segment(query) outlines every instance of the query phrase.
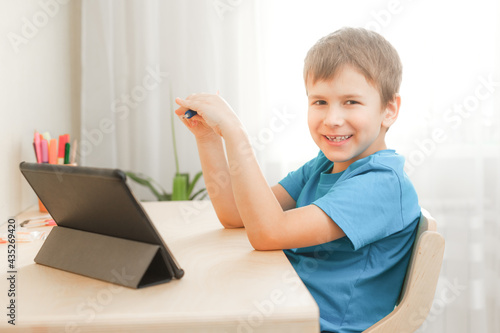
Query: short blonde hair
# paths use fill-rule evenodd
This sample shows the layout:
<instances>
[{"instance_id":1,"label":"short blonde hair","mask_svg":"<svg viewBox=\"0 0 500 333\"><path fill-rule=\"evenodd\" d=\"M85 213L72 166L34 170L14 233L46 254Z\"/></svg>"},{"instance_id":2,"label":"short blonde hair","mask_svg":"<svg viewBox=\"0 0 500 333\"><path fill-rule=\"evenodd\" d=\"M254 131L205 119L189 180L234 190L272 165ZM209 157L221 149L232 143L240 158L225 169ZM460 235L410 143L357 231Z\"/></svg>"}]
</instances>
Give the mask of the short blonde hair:
<instances>
[{"instance_id":1,"label":"short blonde hair","mask_svg":"<svg viewBox=\"0 0 500 333\"><path fill-rule=\"evenodd\" d=\"M304 80L307 85L307 79L312 79L313 84L319 80L329 80L333 78L339 69L346 65L350 65L359 70L371 84L378 89L381 99L382 106L385 107L395 96L399 91L402 78L402 65L398 53L386 39L378 33L361 28L342 28L320 39L308 52L304 62Z\"/></svg>"}]
</instances>

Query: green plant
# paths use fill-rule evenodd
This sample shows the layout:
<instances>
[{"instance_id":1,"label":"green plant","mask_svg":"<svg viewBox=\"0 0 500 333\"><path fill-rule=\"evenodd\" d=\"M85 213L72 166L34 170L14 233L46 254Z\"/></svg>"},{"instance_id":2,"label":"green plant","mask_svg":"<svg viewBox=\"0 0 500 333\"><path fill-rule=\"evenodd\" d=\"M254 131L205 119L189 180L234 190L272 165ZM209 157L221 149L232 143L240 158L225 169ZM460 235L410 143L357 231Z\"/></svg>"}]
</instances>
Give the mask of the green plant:
<instances>
[{"instance_id":1,"label":"green plant","mask_svg":"<svg viewBox=\"0 0 500 333\"><path fill-rule=\"evenodd\" d=\"M144 175L131 172L126 172L127 176L132 180L150 189L158 201L183 200L193 200L199 197L201 199L206 198L206 189L204 188L194 193L192 193L197 182L202 176L202 171L196 174L192 181L189 180L189 174L185 173L176 173L174 180L172 193L168 193L162 188L160 184L150 177Z\"/></svg>"},{"instance_id":2,"label":"green plant","mask_svg":"<svg viewBox=\"0 0 500 333\"><path fill-rule=\"evenodd\" d=\"M174 153L176 172L173 181L172 193L167 193L161 186L161 185L150 177L144 175L131 172L126 172L127 176L132 180L141 185L148 187L155 196L158 201L193 200L200 196L200 199L205 198L207 194L205 188L202 189L193 194L192 193L196 184L202 175L202 171L198 172L194 177L192 181L190 181L188 173L181 173L180 174L175 134L174 119L173 112L171 112L171 125ZM173 103L171 106L173 111L174 108Z\"/></svg>"}]
</instances>

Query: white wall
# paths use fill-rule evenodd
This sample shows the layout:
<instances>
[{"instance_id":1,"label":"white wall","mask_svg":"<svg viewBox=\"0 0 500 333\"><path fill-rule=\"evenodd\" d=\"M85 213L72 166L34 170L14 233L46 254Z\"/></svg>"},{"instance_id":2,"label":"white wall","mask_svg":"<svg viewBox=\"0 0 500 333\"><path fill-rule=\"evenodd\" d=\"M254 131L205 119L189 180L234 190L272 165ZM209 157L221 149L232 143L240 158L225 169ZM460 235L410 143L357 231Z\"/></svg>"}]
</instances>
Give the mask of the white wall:
<instances>
[{"instance_id":1,"label":"white wall","mask_svg":"<svg viewBox=\"0 0 500 333\"><path fill-rule=\"evenodd\" d=\"M18 169L21 161L35 162L32 144L34 130L51 132L52 136L68 133L74 138L79 138L79 103L80 65L79 55L80 45L80 1L46 0L24 0L18 1L0 0L0 122L1 126L0 151L2 156L0 160L0 223L30 206L36 203L36 197Z\"/></svg>"}]
</instances>

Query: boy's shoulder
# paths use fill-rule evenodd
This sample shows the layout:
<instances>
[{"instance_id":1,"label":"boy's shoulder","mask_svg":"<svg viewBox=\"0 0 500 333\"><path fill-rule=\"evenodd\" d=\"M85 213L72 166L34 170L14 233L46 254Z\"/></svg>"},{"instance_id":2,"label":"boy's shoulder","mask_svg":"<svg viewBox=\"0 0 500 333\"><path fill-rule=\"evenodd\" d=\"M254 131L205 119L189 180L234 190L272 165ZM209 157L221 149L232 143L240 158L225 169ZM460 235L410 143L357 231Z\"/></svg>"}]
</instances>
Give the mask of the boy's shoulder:
<instances>
[{"instance_id":1,"label":"boy's shoulder","mask_svg":"<svg viewBox=\"0 0 500 333\"><path fill-rule=\"evenodd\" d=\"M386 149L374 153L351 164L343 173L342 178L351 177L358 174L362 174L371 171L382 170L393 171L397 176L404 177L404 170L405 158L392 149ZM334 162L330 161L321 150L320 150L317 156L306 164L310 168L314 170L314 172L324 172L332 167Z\"/></svg>"},{"instance_id":2,"label":"boy's shoulder","mask_svg":"<svg viewBox=\"0 0 500 333\"><path fill-rule=\"evenodd\" d=\"M336 187L350 179L354 181L349 184L367 185L372 182L379 183L389 182L403 184L411 186L409 180L404 171L404 157L398 154L393 150L383 150L352 163L345 171L335 174L330 174L334 163L327 158L321 150L316 156L297 170L290 172L280 183L292 196L296 200L305 187L310 190L320 185L325 186Z\"/></svg>"},{"instance_id":3,"label":"boy's shoulder","mask_svg":"<svg viewBox=\"0 0 500 333\"><path fill-rule=\"evenodd\" d=\"M375 170L384 169L388 169L393 171L400 176L404 170L405 158L395 152L395 150L390 149L386 149L374 153L353 163L347 168L346 173L358 173L365 172L371 169Z\"/></svg>"},{"instance_id":4,"label":"boy's shoulder","mask_svg":"<svg viewBox=\"0 0 500 333\"><path fill-rule=\"evenodd\" d=\"M346 169L338 181L338 184L345 180L355 178L364 183L367 182L374 182L380 184L386 182L390 182L398 184L401 189L411 189L413 186L410 180L404 171L405 159L402 155L397 154L393 149L388 149L379 151L353 163Z\"/></svg>"}]
</instances>

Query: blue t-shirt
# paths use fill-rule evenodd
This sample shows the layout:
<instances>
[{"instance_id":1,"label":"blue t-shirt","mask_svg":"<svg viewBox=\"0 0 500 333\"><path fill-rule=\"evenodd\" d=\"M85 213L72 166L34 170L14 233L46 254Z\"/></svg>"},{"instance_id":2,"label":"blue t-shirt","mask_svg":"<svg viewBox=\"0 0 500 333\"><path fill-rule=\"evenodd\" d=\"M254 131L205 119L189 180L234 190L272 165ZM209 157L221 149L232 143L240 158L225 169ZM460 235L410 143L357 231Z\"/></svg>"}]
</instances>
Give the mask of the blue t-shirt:
<instances>
[{"instance_id":1,"label":"blue t-shirt","mask_svg":"<svg viewBox=\"0 0 500 333\"><path fill-rule=\"evenodd\" d=\"M291 263L317 302L320 310L320 324L322 332L359 332L369 327L392 311L400 293L412 248L421 211L416 192L411 182L403 170L404 158L391 150L383 150L355 162L342 172L331 175L333 164L321 151L316 157L297 170L289 173L280 183L296 202L297 207L314 204L324 211L344 232L346 236L334 241L310 247L284 250Z\"/></svg>"}]
</instances>

